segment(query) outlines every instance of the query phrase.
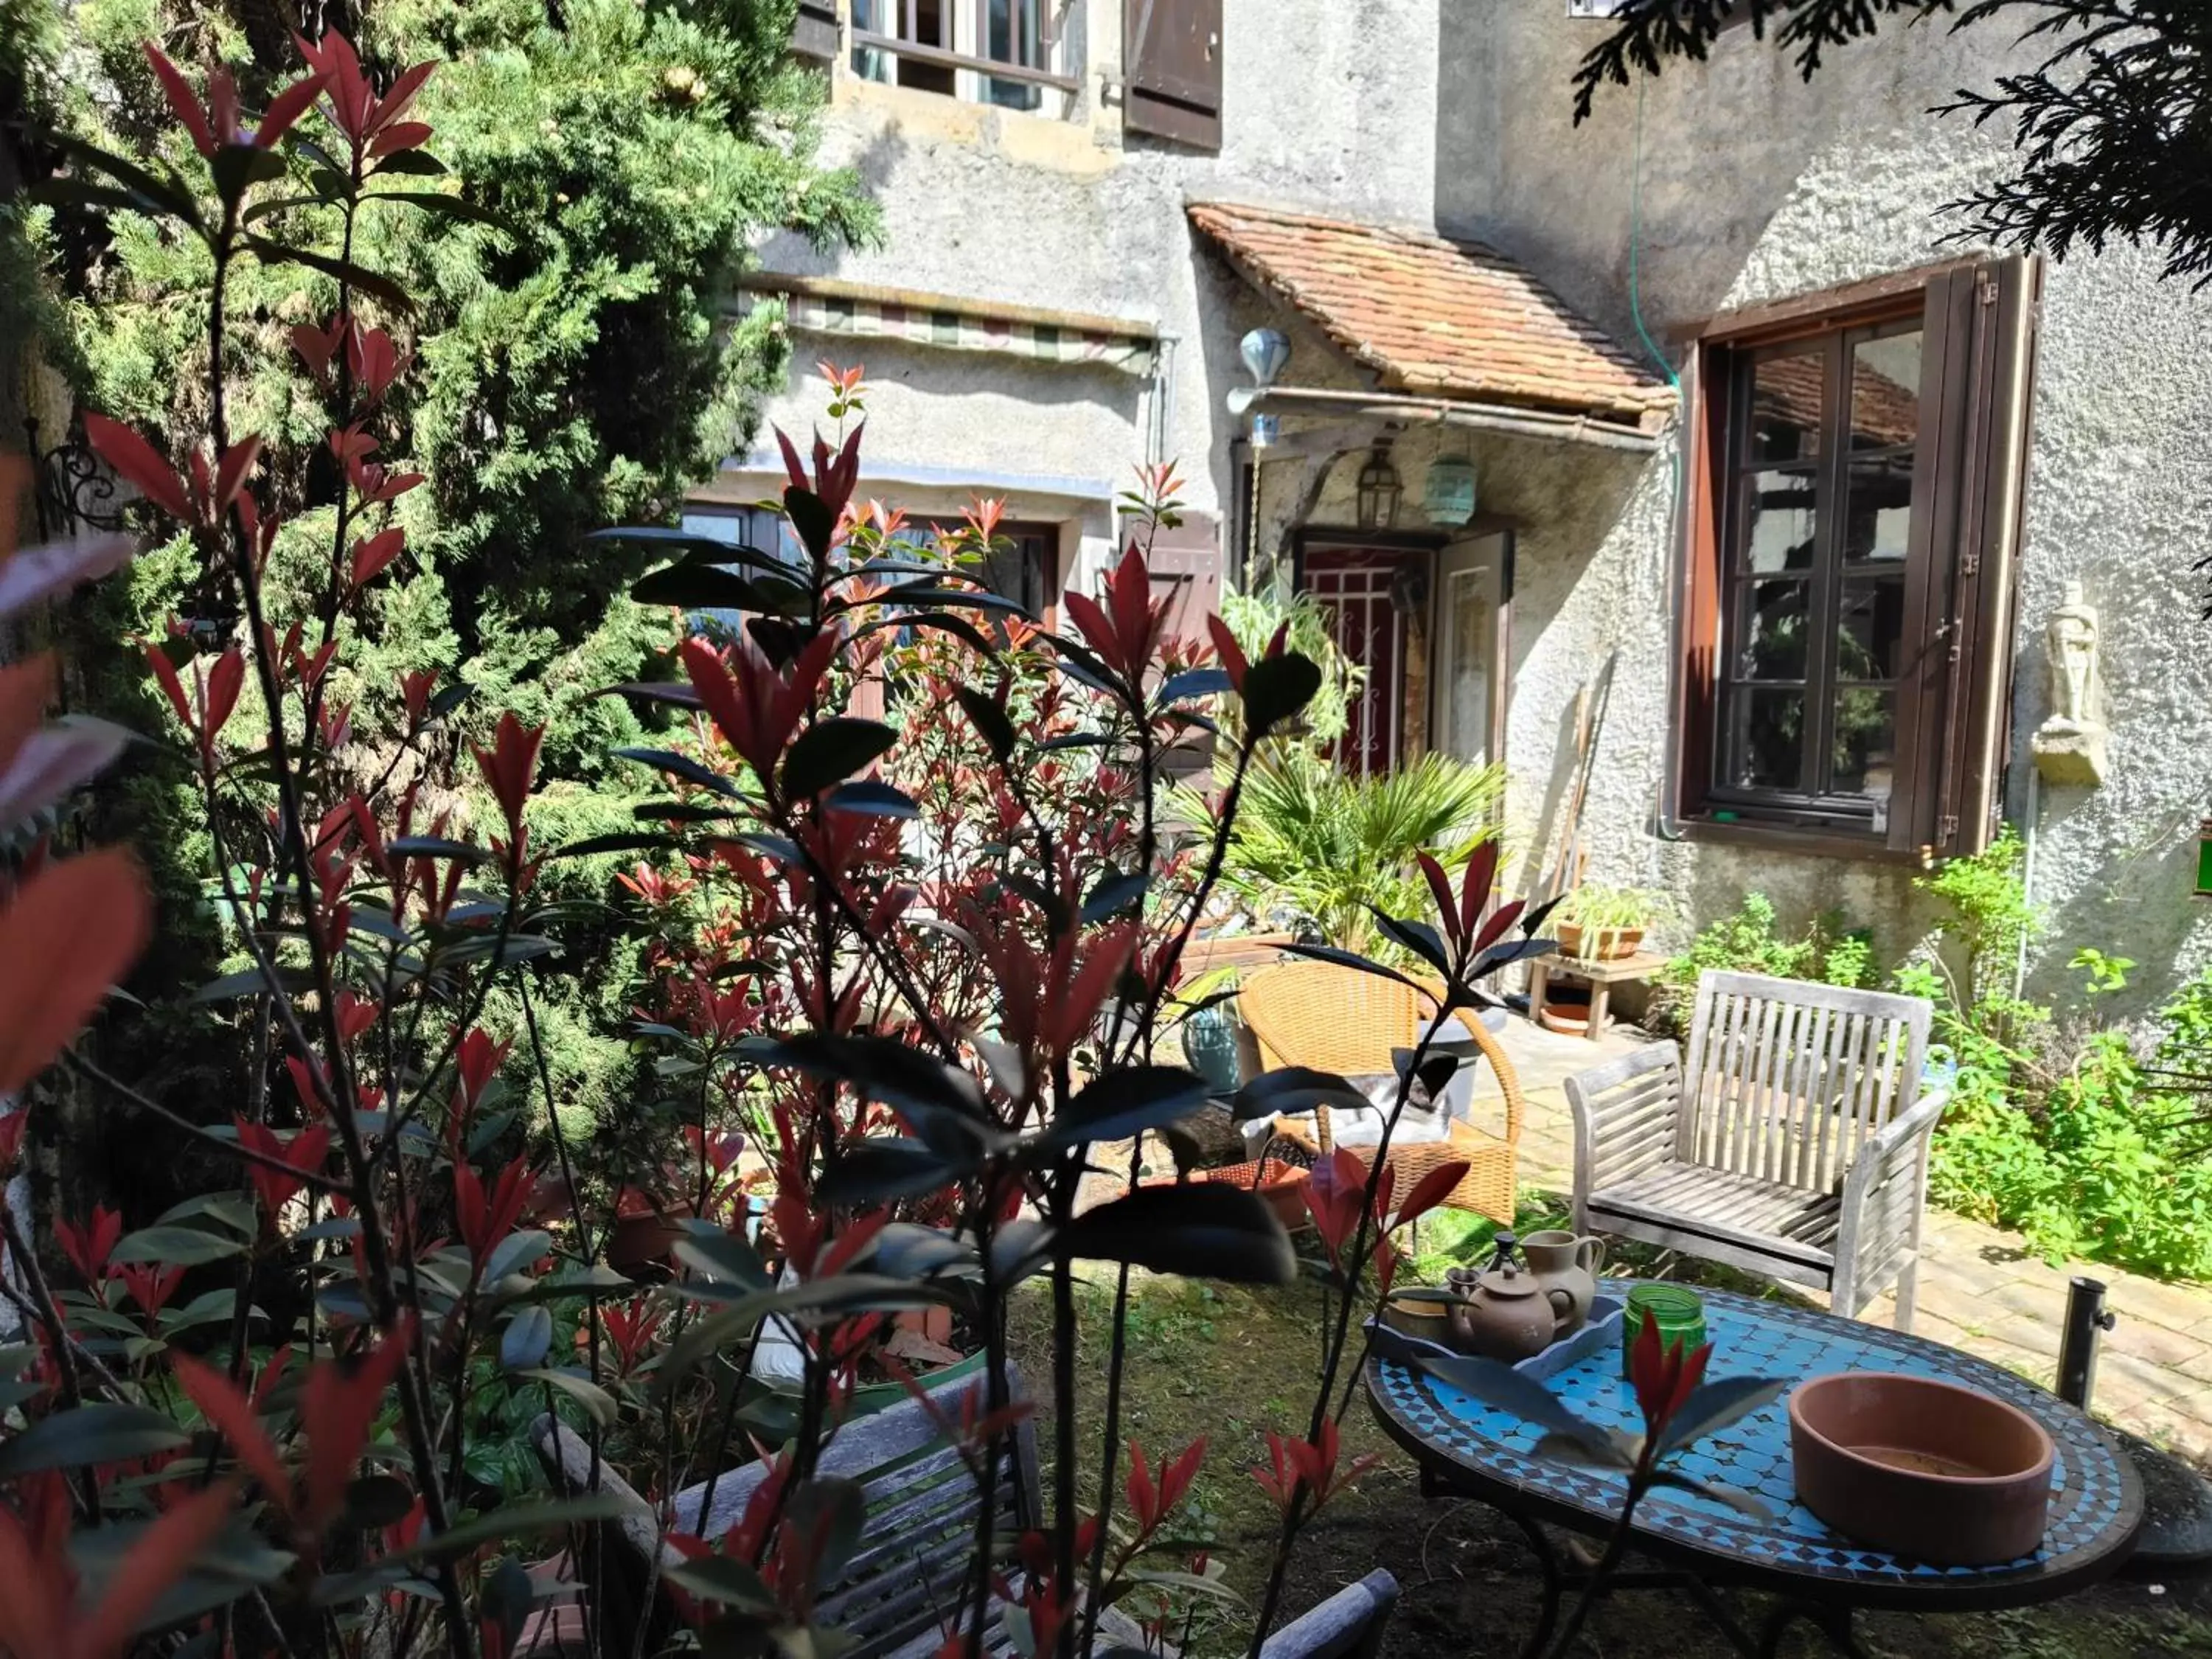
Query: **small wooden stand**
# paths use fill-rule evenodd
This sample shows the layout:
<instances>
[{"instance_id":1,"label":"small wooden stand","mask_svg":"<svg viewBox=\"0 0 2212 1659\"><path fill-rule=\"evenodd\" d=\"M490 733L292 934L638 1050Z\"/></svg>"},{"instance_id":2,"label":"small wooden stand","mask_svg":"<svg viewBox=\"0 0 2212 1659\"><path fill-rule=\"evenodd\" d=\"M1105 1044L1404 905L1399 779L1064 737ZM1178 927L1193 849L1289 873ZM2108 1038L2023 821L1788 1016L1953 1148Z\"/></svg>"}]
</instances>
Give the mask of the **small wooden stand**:
<instances>
[{"instance_id":1,"label":"small wooden stand","mask_svg":"<svg viewBox=\"0 0 2212 1659\"><path fill-rule=\"evenodd\" d=\"M1556 975L1588 981L1592 991L1585 1035L1592 1042L1602 1041L1611 985L1644 980L1662 968L1668 958L1655 952L1639 952L1622 958L1601 961L1561 956L1537 957L1530 963L1529 996L1532 1015L1545 1007L1550 979Z\"/></svg>"}]
</instances>

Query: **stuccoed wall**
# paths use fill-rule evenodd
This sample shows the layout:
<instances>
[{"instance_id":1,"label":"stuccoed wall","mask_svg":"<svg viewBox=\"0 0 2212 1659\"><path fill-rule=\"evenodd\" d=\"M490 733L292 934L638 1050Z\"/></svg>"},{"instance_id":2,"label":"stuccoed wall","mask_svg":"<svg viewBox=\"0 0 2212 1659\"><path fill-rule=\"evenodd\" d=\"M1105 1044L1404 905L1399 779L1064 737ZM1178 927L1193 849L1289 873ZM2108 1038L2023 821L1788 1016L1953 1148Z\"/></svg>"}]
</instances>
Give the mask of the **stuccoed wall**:
<instances>
[{"instance_id":1,"label":"stuccoed wall","mask_svg":"<svg viewBox=\"0 0 2212 1659\"><path fill-rule=\"evenodd\" d=\"M857 165L884 210L883 247L823 258L793 238L771 241L763 254L770 268L1027 306L1141 319L1178 338L1165 453L1183 461L1192 508L1218 512L1231 484L1222 397L1242 380L1230 311L1243 287L1197 251L1183 211L1188 198L1242 199L1374 221L1430 225L1437 127L1436 82L1405 46L1434 38L1439 0L1225 0L1223 151L1216 156L1121 132L1120 105L1104 101L1101 76L1120 77L1121 0L1082 0L1084 88L1066 118L1004 110L859 80L840 68L826 125L825 161ZM896 375L871 404L869 472L922 466L1126 483L1128 466L1145 459L1146 411L1128 377L1090 368L1029 368L1008 360L799 337L799 362L823 353L866 362L872 380ZM802 374L769 418L805 428L822 404L820 381Z\"/></svg>"},{"instance_id":2,"label":"stuccoed wall","mask_svg":"<svg viewBox=\"0 0 2212 1659\"><path fill-rule=\"evenodd\" d=\"M2129 998L2141 1012L2212 957L2211 913L2189 899L2197 823L2212 800L2212 627L2199 621L2202 580L2189 567L2212 546L2212 302L2157 281L2154 255L2124 249L2051 268L2040 352L2026 526L2008 813L2032 833L2033 895L2052 925L2030 961L2030 991L2059 994L2072 982L2065 960L2087 944L2140 963ZM1924 112L1961 83L1984 84L2004 63L2002 34L1912 29L1842 54L1808 88L1771 46L1731 36L1708 65L1674 66L1643 98L1641 199L1634 189L1638 118L1635 90L1607 92L1592 123L1571 127L1566 77L1596 34L1543 7L1504 9L1482 28L1439 35L1443 82L1464 90L1439 111L1438 219L1505 247L1626 341L1638 338L1628 276L1633 245L1644 329L1680 362L1674 331L1717 310L1819 289L1960 254L1942 208L2004 165L2001 137ZM1792 921L1832 907L1877 927L1882 950L1902 951L1925 927L1907 869L1668 841L1656 818L1667 744L1667 637L1674 464L1653 461L1607 510L1607 471L1583 456L1516 449L1516 468L1485 467L1486 501L1513 495L1537 503L1522 542L1510 750L1518 811L1555 793L1567 764L1574 693L1607 648L1623 652L1584 831L1594 878L1672 886L1700 919L1732 908L1747 888L1765 890ZM2039 791L2031 822L2027 736L2047 713L2043 622L2071 578L2100 611L2112 735L2111 777L2101 790Z\"/></svg>"}]
</instances>

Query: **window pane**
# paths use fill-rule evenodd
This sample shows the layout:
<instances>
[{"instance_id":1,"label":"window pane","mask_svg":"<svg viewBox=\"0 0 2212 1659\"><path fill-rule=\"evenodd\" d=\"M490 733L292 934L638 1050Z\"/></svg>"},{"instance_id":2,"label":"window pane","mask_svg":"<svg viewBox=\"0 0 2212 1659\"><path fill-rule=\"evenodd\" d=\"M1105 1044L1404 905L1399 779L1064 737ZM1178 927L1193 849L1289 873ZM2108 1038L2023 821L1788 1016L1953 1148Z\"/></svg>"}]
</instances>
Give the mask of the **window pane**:
<instances>
[{"instance_id":1,"label":"window pane","mask_svg":"<svg viewBox=\"0 0 2212 1659\"><path fill-rule=\"evenodd\" d=\"M1816 483L1811 472L1764 471L1751 475L1742 563L1749 571L1761 573L1810 569L1814 557Z\"/></svg>"},{"instance_id":2,"label":"window pane","mask_svg":"<svg viewBox=\"0 0 2212 1659\"><path fill-rule=\"evenodd\" d=\"M1808 583L1799 580L1777 580L1742 583L1738 635L1741 641L1735 672L1739 678L1750 680L1799 681L1805 677Z\"/></svg>"},{"instance_id":3,"label":"window pane","mask_svg":"<svg viewBox=\"0 0 2212 1659\"><path fill-rule=\"evenodd\" d=\"M1847 580L1843 584L1838 621L1836 678L1842 682L1894 680L1901 675L1904 629L1904 584L1901 577L1886 579Z\"/></svg>"},{"instance_id":4,"label":"window pane","mask_svg":"<svg viewBox=\"0 0 2212 1659\"><path fill-rule=\"evenodd\" d=\"M1890 792L1895 740L1894 693L1886 690L1846 689L1837 695L1831 755L1832 793L1849 795L1868 795L1886 800Z\"/></svg>"},{"instance_id":5,"label":"window pane","mask_svg":"<svg viewBox=\"0 0 2212 1659\"><path fill-rule=\"evenodd\" d=\"M1821 419L1825 354L1818 349L1768 359L1755 365L1752 372L1749 459L1754 465L1808 459L1817 457Z\"/></svg>"},{"instance_id":6,"label":"window pane","mask_svg":"<svg viewBox=\"0 0 2212 1659\"><path fill-rule=\"evenodd\" d=\"M1893 447L1915 444L1918 434L1922 334L1918 330L1862 343L1853 349L1852 426L1850 445L1853 449Z\"/></svg>"},{"instance_id":7,"label":"window pane","mask_svg":"<svg viewBox=\"0 0 2212 1659\"><path fill-rule=\"evenodd\" d=\"M1802 691L1746 688L1735 692L1737 743L1733 784L1747 788L1796 790L1802 787L1805 702Z\"/></svg>"},{"instance_id":8,"label":"window pane","mask_svg":"<svg viewBox=\"0 0 2212 1659\"><path fill-rule=\"evenodd\" d=\"M987 0L985 55L995 61L1033 68L1043 67L1041 34L1038 24L1038 0ZM984 82L985 100L1006 107L1035 111L1042 103L1042 88L1033 84L992 77Z\"/></svg>"},{"instance_id":9,"label":"window pane","mask_svg":"<svg viewBox=\"0 0 2212 1659\"><path fill-rule=\"evenodd\" d=\"M1904 562L1909 549L1913 462L1910 453L1851 461L1844 535L1844 556L1849 562Z\"/></svg>"}]
</instances>

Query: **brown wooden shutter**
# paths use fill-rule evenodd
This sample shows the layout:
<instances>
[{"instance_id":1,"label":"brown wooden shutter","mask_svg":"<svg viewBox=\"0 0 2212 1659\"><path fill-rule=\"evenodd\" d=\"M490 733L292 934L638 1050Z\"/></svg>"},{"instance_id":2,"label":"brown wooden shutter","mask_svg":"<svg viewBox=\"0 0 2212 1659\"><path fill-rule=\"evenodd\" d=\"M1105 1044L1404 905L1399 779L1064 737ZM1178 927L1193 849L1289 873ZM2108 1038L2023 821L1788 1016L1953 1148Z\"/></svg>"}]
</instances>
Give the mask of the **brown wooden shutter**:
<instances>
[{"instance_id":1,"label":"brown wooden shutter","mask_svg":"<svg viewBox=\"0 0 2212 1659\"><path fill-rule=\"evenodd\" d=\"M1945 857L1971 854L1988 846L1997 823L2007 751L2013 641L2016 620L2018 550L2024 493L2041 267L2030 258L2011 257L1958 266L1929 283L1922 392L1925 416L1916 472L1908 615L1914 617L1917 653L1899 714L1906 744L1899 774L1911 781L1911 797L1892 823L1891 845Z\"/></svg>"},{"instance_id":2,"label":"brown wooden shutter","mask_svg":"<svg viewBox=\"0 0 2212 1659\"><path fill-rule=\"evenodd\" d=\"M790 50L797 57L832 62L839 53L840 34L837 0L799 0Z\"/></svg>"},{"instance_id":3,"label":"brown wooden shutter","mask_svg":"<svg viewBox=\"0 0 2212 1659\"><path fill-rule=\"evenodd\" d=\"M1124 120L1127 129L1213 151L1221 148L1223 0L1125 0Z\"/></svg>"},{"instance_id":4,"label":"brown wooden shutter","mask_svg":"<svg viewBox=\"0 0 2212 1659\"><path fill-rule=\"evenodd\" d=\"M1218 518L1211 514L1187 514L1176 527L1161 526L1153 535L1146 560L1156 596L1170 599L1165 638L1203 643L1209 641L1206 617L1219 607L1224 560Z\"/></svg>"}]
</instances>

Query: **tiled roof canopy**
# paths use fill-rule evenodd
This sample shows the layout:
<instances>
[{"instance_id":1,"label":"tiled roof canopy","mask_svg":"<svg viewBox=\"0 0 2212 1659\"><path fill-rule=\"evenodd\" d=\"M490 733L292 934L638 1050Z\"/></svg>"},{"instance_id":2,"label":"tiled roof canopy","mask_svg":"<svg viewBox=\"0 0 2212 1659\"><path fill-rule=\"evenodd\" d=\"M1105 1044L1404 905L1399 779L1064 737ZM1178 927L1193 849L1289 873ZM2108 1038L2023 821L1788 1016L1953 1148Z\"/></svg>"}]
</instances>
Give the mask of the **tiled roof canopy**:
<instances>
[{"instance_id":1,"label":"tiled roof canopy","mask_svg":"<svg viewBox=\"0 0 2212 1659\"><path fill-rule=\"evenodd\" d=\"M1387 391L1510 402L1650 425L1675 402L1672 390L1512 261L1483 246L1417 233L1228 204L1194 203L1187 209L1192 221L1254 283L1308 315L1353 359L1375 371Z\"/></svg>"}]
</instances>

